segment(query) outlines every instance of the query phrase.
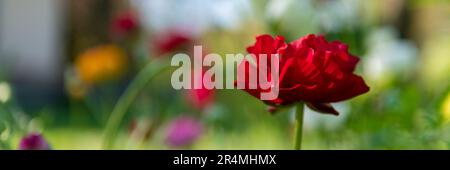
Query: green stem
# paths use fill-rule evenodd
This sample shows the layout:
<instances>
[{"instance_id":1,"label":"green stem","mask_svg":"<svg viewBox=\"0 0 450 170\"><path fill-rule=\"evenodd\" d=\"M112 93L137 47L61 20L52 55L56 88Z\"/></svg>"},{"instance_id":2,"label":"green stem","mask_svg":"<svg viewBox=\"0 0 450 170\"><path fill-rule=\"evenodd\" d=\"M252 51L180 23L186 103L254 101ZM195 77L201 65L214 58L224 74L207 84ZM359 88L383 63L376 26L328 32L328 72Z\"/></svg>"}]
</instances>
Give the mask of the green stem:
<instances>
[{"instance_id":1,"label":"green stem","mask_svg":"<svg viewBox=\"0 0 450 170\"><path fill-rule=\"evenodd\" d=\"M9 150L11 150L12 149L10 143L11 137L11 128L10 123L14 123L14 119L11 112L6 104L0 101L0 118L1 117L5 120L1 121L0 120L1 125L0 126L4 126L3 129L0 130L0 135L3 135L3 133L9 133L6 135L8 135L7 139L0 139L0 149ZM1 115L2 114L7 114L5 115Z\"/></svg>"},{"instance_id":2,"label":"green stem","mask_svg":"<svg viewBox=\"0 0 450 170\"><path fill-rule=\"evenodd\" d=\"M159 73L168 68L171 65L157 61L149 63L140 71L136 77L130 84L118 100L108 120L105 128L103 146L104 149L112 149L114 146L119 127L123 118L124 118L129 108L134 101L137 96L154 77Z\"/></svg>"},{"instance_id":3,"label":"green stem","mask_svg":"<svg viewBox=\"0 0 450 170\"><path fill-rule=\"evenodd\" d=\"M296 105L295 116L296 121L295 128L295 140L294 149L297 150L301 150L302 140L303 125L304 109L304 103L301 102Z\"/></svg>"}]
</instances>

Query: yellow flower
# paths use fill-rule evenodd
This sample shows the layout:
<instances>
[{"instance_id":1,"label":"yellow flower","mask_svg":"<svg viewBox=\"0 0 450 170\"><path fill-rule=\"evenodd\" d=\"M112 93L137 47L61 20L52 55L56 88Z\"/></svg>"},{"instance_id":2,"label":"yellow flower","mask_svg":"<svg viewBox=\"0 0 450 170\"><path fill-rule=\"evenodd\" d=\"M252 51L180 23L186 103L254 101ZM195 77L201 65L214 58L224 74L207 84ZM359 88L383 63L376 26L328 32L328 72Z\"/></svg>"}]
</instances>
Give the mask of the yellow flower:
<instances>
[{"instance_id":1,"label":"yellow flower","mask_svg":"<svg viewBox=\"0 0 450 170\"><path fill-rule=\"evenodd\" d=\"M442 104L441 110L442 116L445 122L450 122L450 92L445 99Z\"/></svg>"},{"instance_id":2,"label":"yellow flower","mask_svg":"<svg viewBox=\"0 0 450 170\"><path fill-rule=\"evenodd\" d=\"M115 79L123 75L127 64L127 60L123 50L115 45L101 45L96 47L89 49L84 52L76 58L75 65L77 71L82 81L88 84L93 84L104 81L111 80Z\"/></svg>"}]
</instances>

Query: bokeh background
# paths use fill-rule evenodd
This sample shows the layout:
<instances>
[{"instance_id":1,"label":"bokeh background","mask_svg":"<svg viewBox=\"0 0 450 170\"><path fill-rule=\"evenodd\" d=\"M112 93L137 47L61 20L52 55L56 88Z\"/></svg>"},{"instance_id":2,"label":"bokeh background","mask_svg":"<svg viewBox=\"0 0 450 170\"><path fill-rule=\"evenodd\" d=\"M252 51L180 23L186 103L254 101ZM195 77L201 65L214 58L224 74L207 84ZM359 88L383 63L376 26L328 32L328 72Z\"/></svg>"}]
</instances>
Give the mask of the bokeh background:
<instances>
[{"instance_id":1,"label":"bokeh background","mask_svg":"<svg viewBox=\"0 0 450 170\"><path fill-rule=\"evenodd\" d=\"M356 73L364 77L371 89L368 93L348 101L333 104L341 114L340 116L323 115L307 109L305 115L304 149L450 149L450 1L446 0L219 0L212 1L188 0L0 0L0 149L18 149L20 139L29 134L40 134L50 145L52 149L102 149L104 127L118 98L141 69L152 60L170 60L172 55L179 52L192 53L193 45L202 45L205 52L224 54L246 53L245 48L253 43L256 35L261 34L284 35L289 42L309 33L325 35L327 40L341 40L349 45L351 53L361 58ZM158 75L139 95L122 121L114 149L292 149L294 118L292 109L285 108L272 115L262 102L239 90L174 90L170 84L170 72Z\"/></svg>"}]
</instances>

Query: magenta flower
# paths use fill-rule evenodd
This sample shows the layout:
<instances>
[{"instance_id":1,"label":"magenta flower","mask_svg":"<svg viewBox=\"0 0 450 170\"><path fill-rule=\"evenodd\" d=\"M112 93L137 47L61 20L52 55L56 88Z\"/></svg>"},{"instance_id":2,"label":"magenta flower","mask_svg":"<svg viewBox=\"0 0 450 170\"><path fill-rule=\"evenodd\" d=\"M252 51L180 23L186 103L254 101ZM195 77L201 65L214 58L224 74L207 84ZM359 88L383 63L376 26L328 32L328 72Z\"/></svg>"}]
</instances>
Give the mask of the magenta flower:
<instances>
[{"instance_id":1,"label":"magenta flower","mask_svg":"<svg viewBox=\"0 0 450 170\"><path fill-rule=\"evenodd\" d=\"M203 125L197 120L193 118L187 117L179 117L181 118L177 118L171 122L168 126L166 139L165 140L167 145L174 147L177 147L188 146L192 144L199 138L203 131Z\"/></svg>"},{"instance_id":2,"label":"magenta flower","mask_svg":"<svg viewBox=\"0 0 450 170\"><path fill-rule=\"evenodd\" d=\"M19 150L49 150L51 149L50 146L41 134L37 133L30 133L21 139L19 146Z\"/></svg>"}]
</instances>

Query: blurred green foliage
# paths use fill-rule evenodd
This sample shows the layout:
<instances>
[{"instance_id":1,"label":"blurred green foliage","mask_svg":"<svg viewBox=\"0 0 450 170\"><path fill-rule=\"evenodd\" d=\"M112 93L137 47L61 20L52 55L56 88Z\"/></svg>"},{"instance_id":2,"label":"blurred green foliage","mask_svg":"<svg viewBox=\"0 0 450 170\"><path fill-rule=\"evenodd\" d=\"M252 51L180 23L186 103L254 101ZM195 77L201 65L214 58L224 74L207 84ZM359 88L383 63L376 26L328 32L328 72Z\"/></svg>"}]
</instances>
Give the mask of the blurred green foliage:
<instances>
[{"instance_id":1,"label":"blurred green foliage","mask_svg":"<svg viewBox=\"0 0 450 170\"><path fill-rule=\"evenodd\" d=\"M413 49L418 51L411 60L416 65L405 65L406 73L391 71L390 65L382 62L389 74L382 75L380 79L371 78L367 80L371 89L368 93L354 99L341 103L346 109L341 110L344 114L338 117L322 115L327 120L307 119L304 135L304 149L448 149L450 145L450 127L442 109L446 97L450 95L450 79L448 67L450 53L448 49L450 34L441 34L441 37L431 36L428 29L416 30L413 25L426 25L428 21L423 19L426 14L433 13L434 9L443 9L446 21L433 21L444 25L449 24L450 10L449 0L427 1L423 0L407 1L398 0L395 6L385 10L386 1L376 1L326 0L324 1L251 1L253 17L246 18L238 29L230 30L215 27L202 33L198 43L202 43L212 52L220 54L245 52L245 48L253 42L256 34L267 33L284 36L290 41L308 33L324 34L328 40L339 40L349 45L351 53L362 58L356 72L364 77L372 73L368 67L375 66L371 59L369 52L375 46L369 38L371 34L383 28L388 27L396 31L398 36L390 37L396 42L406 40L414 44ZM179 115L190 115L201 120L206 127L203 135L190 149L291 149L293 137L293 112L291 108L284 108L273 114L269 113L265 104L240 90L216 90L213 104L202 111L194 108L186 102L183 91L174 90L170 84L171 70L157 76L139 96L132 106L123 122L118 137L118 149L171 149L164 144L165 129L168 122ZM104 126L115 103L137 71L141 69L144 62L155 59L166 60L171 58L157 58L143 49L145 42L137 42L144 44L128 50L134 63L130 64L130 70L127 76L120 80L96 85L90 88L88 94L81 99L68 98L69 103L62 111L48 108L24 114L14 96L7 102L0 105L0 148L7 149L16 148L21 137L29 131L42 131L54 149L100 149ZM153 125L148 139L134 138L130 133L130 125L137 120L149 120ZM278 3L288 3L280 9L282 14L271 16L270 9ZM348 6L356 8L354 13L346 13ZM337 22L337 26L328 27L326 22ZM442 39L443 45L432 44L437 39ZM379 55L384 55L386 51L379 51ZM399 14L405 10L408 15ZM318 114L310 111L306 114Z\"/></svg>"}]
</instances>

